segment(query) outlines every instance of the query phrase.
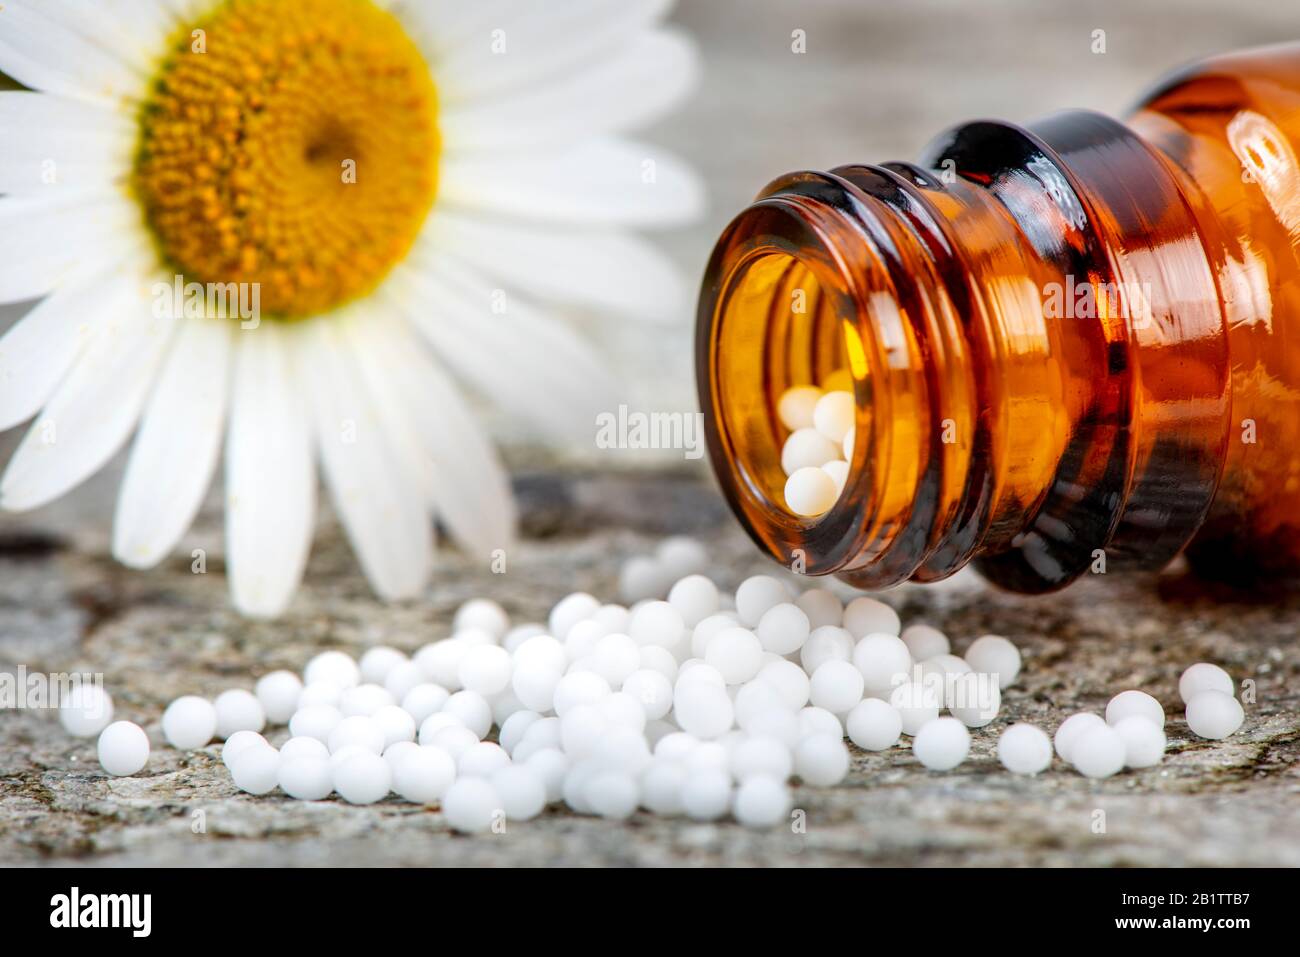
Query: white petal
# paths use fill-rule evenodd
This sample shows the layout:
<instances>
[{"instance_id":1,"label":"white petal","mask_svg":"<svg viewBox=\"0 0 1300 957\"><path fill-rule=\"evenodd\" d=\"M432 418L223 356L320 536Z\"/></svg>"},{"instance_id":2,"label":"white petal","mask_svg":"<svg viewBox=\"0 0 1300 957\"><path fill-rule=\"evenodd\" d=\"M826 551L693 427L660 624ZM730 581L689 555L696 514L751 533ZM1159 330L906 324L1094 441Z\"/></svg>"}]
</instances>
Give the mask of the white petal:
<instances>
[{"instance_id":1,"label":"white petal","mask_svg":"<svg viewBox=\"0 0 1300 957\"><path fill-rule=\"evenodd\" d=\"M172 329L172 321L153 318L147 292L137 278L124 277L105 290L104 308L95 320L95 331L74 364L20 444L0 481L0 507L14 512L36 508L63 495L101 468L125 443L137 421Z\"/></svg>"},{"instance_id":2,"label":"white petal","mask_svg":"<svg viewBox=\"0 0 1300 957\"><path fill-rule=\"evenodd\" d=\"M0 197L0 302L13 302L40 297L61 283L76 277L85 262L102 263L135 250L142 257L147 253L136 249L143 235L139 213L125 197L111 192L68 190L31 195Z\"/></svg>"},{"instance_id":3,"label":"white petal","mask_svg":"<svg viewBox=\"0 0 1300 957\"><path fill-rule=\"evenodd\" d=\"M471 150L508 149L534 144L567 143L592 134L624 132L652 122L677 104L697 82L697 55L693 44L680 33L659 30L639 35L587 68L508 95L453 106L440 114L439 124L444 144L458 155Z\"/></svg>"},{"instance_id":4,"label":"white petal","mask_svg":"<svg viewBox=\"0 0 1300 957\"><path fill-rule=\"evenodd\" d=\"M151 568L171 551L193 521L216 468L227 399L233 323L224 320L190 319L181 321L146 409L130 455L116 509L113 538L113 556L130 567Z\"/></svg>"},{"instance_id":5,"label":"white petal","mask_svg":"<svg viewBox=\"0 0 1300 957\"><path fill-rule=\"evenodd\" d=\"M0 70L31 88L85 100L114 104L139 96L146 89L146 81L121 57L58 21L49 11L24 2L6 2L0 5Z\"/></svg>"},{"instance_id":6,"label":"white petal","mask_svg":"<svg viewBox=\"0 0 1300 957\"><path fill-rule=\"evenodd\" d=\"M297 333L302 341L294 356L300 381L306 386L326 483L336 510L371 585L381 597L392 600L413 597L426 585L432 562L432 525L417 477L402 467L402 457L395 453L353 357L343 347L336 323L343 320L319 318L303 323Z\"/></svg>"},{"instance_id":7,"label":"white petal","mask_svg":"<svg viewBox=\"0 0 1300 957\"><path fill-rule=\"evenodd\" d=\"M703 207L703 189L695 173L675 156L649 145L618 138L592 139L566 149L498 157L488 154L459 154L448 152L440 168L439 200L450 205L513 216L542 219L555 223L610 224L637 226L672 226L697 218Z\"/></svg>"},{"instance_id":8,"label":"white petal","mask_svg":"<svg viewBox=\"0 0 1300 957\"><path fill-rule=\"evenodd\" d=\"M316 490L310 428L300 384L295 381L290 362L288 335L281 322L265 322L255 329L233 332L236 348L225 466L227 566L233 600L242 613L262 617L276 616L286 608L302 577L312 537Z\"/></svg>"},{"instance_id":9,"label":"white petal","mask_svg":"<svg viewBox=\"0 0 1300 957\"><path fill-rule=\"evenodd\" d=\"M135 132L125 115L85 102L47 94L19 91L0 92L0 193L28 192L105 185L124 177L129 170Z\"/></svg>"},{"instance_id":10,"label":"white petal","mask_svg":"<svg viewBox=\"0 0 1300 957\"><path fill-rule=\"evenodd\" d=\"M487 397L509 411L530 420L560 438L591 441L597 413L610 409L619 390L605 363L576 333L514 297L505 297L471 270L444 260L422 273L410 268L392 274L383 289L431 344L436 354Z\"/></svg>"},{"instance_id":11,"label":"white petal","mask_svg":"<svg viewBox=\"0 0 1300 957\"><path fill-rule=\"evenodd\" d=\"M522 86L567 70L579 69L658 22L672 6L671 0L566 0L562 3L536 3L515 1L493 9L493 16L477 18L445 40L430 36L435 45L429 53L443 103L453 104L510 88Z\"/></svg>"},{"instance_id":12,"label":"white petal","mask_svg":"<svg viewBox=\"0 0 1300 957\"><path fill-rule=\"evenodd\" d=\"M26 9L36 16L45 18L55 28L60 28L76 36L100 51L120 60L141 76L148 76L175 28L174 14L156 0L113 0L109 3L87 3L83 0L5 0Z\"/></svg>"},{"instance_id":13,"label":"white petal","mask_svg":"<svg viewBox=\"0 0 1300 957\"><path fill-rule=\"evenodd\" d=\"M85 273L77 280L69 282L41 301L15 322L0 340L0 430L10 428L36 414L48 400L73 363L82 347L93 335L104 316L105 289L122 264L113 262L105 266Z\"/></svg>"},{"instance_id":14,"label":"white petal","mask_svg":"<svg viewBox=\"0 0 1300 957\"><path fill-rule=\"evenodd\" d=\"M658 319L680 318L688 308L688 290L678 269L658 248L642 237L619 230L558 230L541 226L530 226L441 210L430 219L413 255L430 264L446 256L458 258L507 285L546 301L585 303L639 317Z\"/></svg>"},{"instance_id":15,"label":"white petal","mask_svg":"<svg viewBox=\"0 0 1300 957\"><path fill-rule=\"evenodd\" d=\"M457 391L403 321L377 315L347 327L351 351L357 358L367 385L378 404L385 427L403 434L402 442L410 444L412 436L426 461L431 498L442 522L465 550L486 562L497 549L505 549L512 545L516 518L509 477L495 451Z\"/></svg>"},{"instance_id":16,"label":"white petal","mask_svg":"<svg viewBox=\"0 0 1300 957\"><path fill-rule=\"evenodd\" d=\"M479 0L469 4L461 0L398 0L390 5L392 12L401 20L406 31L419 46L427 57L441 56L467 40L470 35L491 28L487 25L513 19L518 6L517 0Z\"/></svg>"}]
</instances>

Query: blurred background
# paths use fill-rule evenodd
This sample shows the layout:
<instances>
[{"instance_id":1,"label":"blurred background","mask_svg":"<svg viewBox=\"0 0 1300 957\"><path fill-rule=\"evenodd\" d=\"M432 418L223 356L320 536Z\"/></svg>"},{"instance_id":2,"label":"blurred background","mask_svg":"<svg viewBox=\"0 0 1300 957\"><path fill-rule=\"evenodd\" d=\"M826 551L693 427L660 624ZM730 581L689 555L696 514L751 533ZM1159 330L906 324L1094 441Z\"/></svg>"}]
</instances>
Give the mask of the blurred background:
<instances>
[{"instance_id":1,"label":"blurred background","mask_svg":"<svg viewBox=\"0 0 1300 957\"><path fill-rule=\"evenodd\" d=\"M654 236L679 266L693 295L713 243L725 223L767 182L786 171L915 157L929 140L949 125L981 116L1026 121L1064 107L1085 107L1121 115L1157 77L1193 58L1300 36L1300 20L1289 4L1266 0L1015 0L680 0L672 20L695 37L701 54L701 82L695 95L665 122L638 135L675 151L694 165L707 183L709 209L695 226ZM695 410L693 374L693 301L687 301L677 322L667 326L589 315L572 316L618 366L630 407L651 411ZM704 473L705 461L683 462L681 452L601 451L593 443L579 448L531 449L533 435L496 416L492 423L515 463L562 462L612 469L676 466ZM88 520L106 534L121 464L94 477L81 492L28 517L0 516L0 528L17 522L84 527ZM7 459L23 430L0 433L0 462ZM22 310L0 306L0 330ZM806 52L794 53L794 31L802 31ZM1098 31L1104 31L1104 53L1095 53Z\"/></svg>"}]
</instances>

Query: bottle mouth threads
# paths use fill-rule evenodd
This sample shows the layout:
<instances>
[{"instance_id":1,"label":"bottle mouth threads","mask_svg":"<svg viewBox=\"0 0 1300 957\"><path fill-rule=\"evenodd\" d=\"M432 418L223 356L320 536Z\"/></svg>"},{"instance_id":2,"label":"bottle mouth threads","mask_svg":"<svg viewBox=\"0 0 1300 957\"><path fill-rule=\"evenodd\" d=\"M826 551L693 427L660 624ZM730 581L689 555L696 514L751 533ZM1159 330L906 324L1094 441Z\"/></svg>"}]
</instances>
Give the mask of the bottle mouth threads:
<instances>
[{"instance_id":1,"label":"bottle mouth threads","mask_svg":"<svg viewBox=\"0 0 1300 957\"><path fill-rule=\"evenodd\" d=\"M920 166L898 163L791 174L775 181L723 231L704 278L697 326L697 376L713 465L725 495L748 532L773 557L806 574L835 574L864 589L946 577L976 557L985 576L1018 591L1045 591L1068 583L1103 557L1119 563L1162 564L1183 546L1204 516L1217 483L1228 410L1226 350L1213 270L1171 171L1124 126L1094 114L1078 113L1038 124L1066 146L1070 164L1039 135L1004 123L970 123L937 139ZM854 435L842 492L827 511L807 517L789 508L781 453L791 431L778 406L787 389L849 378L854 398ZM1201 363L1207 371L1191 397L1149 387L1168 373L1169 361ZM1162 222L1181 242L1138 234L1145 203L1163 203ZM1057 314L1052 297L1073 308L1078 287L1095 293L1090 315ZM1145 197L1114 183L1144 177ZM1176 291L1164 287L1168 275L1185 283Z\"/></svg>"}]
</instances>

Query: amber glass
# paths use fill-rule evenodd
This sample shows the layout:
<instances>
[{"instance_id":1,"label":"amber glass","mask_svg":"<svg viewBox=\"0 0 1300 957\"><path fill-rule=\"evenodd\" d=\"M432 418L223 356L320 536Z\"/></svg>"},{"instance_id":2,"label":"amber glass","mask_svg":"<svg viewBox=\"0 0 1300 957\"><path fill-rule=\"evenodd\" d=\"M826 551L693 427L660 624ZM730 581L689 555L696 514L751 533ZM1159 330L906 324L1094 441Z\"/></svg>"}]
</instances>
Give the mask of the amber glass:
<instances>
[{"instance_id":1,"label":"amber glass","mask_svg":"<svg viewBox=\"0 0 1300 957\"><path fill-rule=\"evenodd\" d=\"M917 164L887 163L790 174L774 181L722 232L705 275L697 319L697 374L713 466L734 511L763 550L811 575L834 574L864 588L944 578L972 560L991 581L1021 592L1051 591L1088 571L1161 567L1183 550L1207 574L1239 577L1300 572L1300 45L1290 44L1205 61L1161 81L1124 123L1089 111L1062 112L1023 127L989 120L961 125L937 137ZM844 491L829 512L801 519L784 508L779 453L787 434L775 412L782 391L849 369L857 404L856 439Z\"/></svg>"}]
</instances>

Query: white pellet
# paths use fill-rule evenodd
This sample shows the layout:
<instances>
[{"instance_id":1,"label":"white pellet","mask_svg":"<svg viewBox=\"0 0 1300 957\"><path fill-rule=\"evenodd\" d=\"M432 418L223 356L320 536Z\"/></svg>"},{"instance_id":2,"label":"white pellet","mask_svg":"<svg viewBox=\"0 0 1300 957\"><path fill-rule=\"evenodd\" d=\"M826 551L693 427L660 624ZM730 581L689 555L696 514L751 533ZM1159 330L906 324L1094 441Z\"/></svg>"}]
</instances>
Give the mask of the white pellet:
<instances>
[{"instance_id":1,"label":"white pellet","mask_svg":"<svg viewBox=\"0 0 1300 957\"><path fill-rule=\"evenodd\" d=\"M910 736L915 736L928 724L937 719L942 706L941 693L935 684L906 681L891 690L888 705L898 714L901 725L901 732Z\"/></svg>"},{"instance_id":2,"label":"white pellet","mask_svg":"<svg viewBox=\"0 0 1300 957\"><path fill-rule=\"evenodd\" d=\"M673 579L671 573L655 558L648 556L636 556L627 560L621 567L619 578L619 593L625 601L634 602L665 597Z\"/></svg>"},{"instance_id":3,"label":"white pellet","mask_svg":"<svg viewBox=\"0 0 1300 957\"><path fill-rule=\"evenodd\" d=\"M415 719L405 710L396 705L387 705L377 710L369 717L379 728L383 736L386 748L400 742L413 742L416 736L417 726Z\"/></svg>"},{"instance_id":4,"label":"white pellet","mask_svg":"<svg viewBox=\"0 0 1300 957\"><path fill-rule=\"evenodd\" d=\"M814 517L822 515L832 507L838 497L839 491L832 475L819 465L800 467L790 474L784 486L783 493L787 507L795 514L804 517Z\"/></svg>"},{"instance_id":5,"label":"white pellet","mask_svg":"<svg viewBox=\"0 0 1300 957\"><path fill-rule=\"evenodd\" d=\"M1166 736L1163 729L1141 714L1132 714L1117 721L1113 726L1123 741L1125 749L1125 766L1132 768L1142 768L1151 767L1159 763L1163 757L1166 746Z\"/></svg>"},{"instance_id":6,"label":"white pellet","mask_svg":"<svg viewBox=\"0 0 1300 957\"><path fill-rule=\"evenodd\" d=\"M374 803L386 797L392 786L392 769L380 754L360 749L335 765L333 772L334 790L349 803L361 805Z\"/></svg>"},{"instance_id":7,"label":"white pellet","mask_svg":"<svg viewBox=\"0 0 1300 957\"><path fill-rule=\"evenodd\" d=\"M1049 768L1052 758L1053 745L1046 733L1034 725L1021 722L1012 725L1003 731L998 740L997 753L1001 764L1013 774L1034 775Z\"/></svg>"},{"instance_id":8,"label":"white pellet","mask_svg":"<svg viewBox=\"0 0 1300 957\"><path fill-rule=\"evenodd\" d=\"M819 469L825 463L839 458L840 447L814 428L803 428L792 432L783 444L780 457L783 470L789 476L805 468Z\"/></svg>"},{"instance_id":9,"label":"white pellet","mask_svg":"<svg viewBox=\"0 0 1300 957\"><path fill-rule=\"evenodd\" d=\"M216 714L216 736L224 739L238 731L245 730L260 732L265 728L266 720L265 713L259 701L251 692L241 689L233 689L220 693L213 703Z\"/></svg>"},{"instance_id":10,"label":"white pellet","mask_svg":"<svg viewBox=\"0 0 1300 957\"><path fill-rule=\"evenodd\" d=\"M871 751L883 751L898 744L903 728L903 719L899 711L889 703L876 698L867 698L857 704L849 713L846 720L846 728L849 738L860 748Z\"/></svg>"},{"instance_id":11,"label":"white pellet","mask_svg":"<svg viewBox=\"0 0 1300 957\"><path fill-rule=\"evenodd\" d=\"M814 629L800 651L800 661L805 672L811 676L825 662L831 660L851 661L855 643L853 638L847 630L838 626L827 625Z\"/></svg>"},{"instance_id":12,"label":"white pellet","mask_svg":"<svg viewBox=\"0 0 1300 957\"><path fill-rule=\"evenodd\" d=\"M755 631L764 650L780 655L790 655L802 648L810 635L811 623L806 613L795 604L783 602L767 610L760 619Z\"/></svg>"},{"instance_id":13,"label":"white pellet","mask_svg":"<svg viewBox=\"0 0 1300 957\"><path fill-rule=\"evenodd\" d=\"M681 805L686 816L696 821L713 821L725 815L730 807L732 786L729 776L721 770L708 770L698 773L688 773L681 790Z\"/></svg>"},{"instance_id":14,"label":"white pellet","mask_svg":"<svg viewBox=\"0 0 1300 957\"><path fill-rule=\"evenodd\" d=\"M1185 705L1198 693L1207 690L1215 690L1235 697L1235 687L1232 679L1225 670L1214 664L1202 662L1189 666L1182 674L1179 681L1179 694Z\"/></svg>"},{"instance_id":15,"label":"white pellet","mask_svg":"<svg viewBox=\"0 0 1300 957\"><path fill-rule=\"evenodd\" d=\"M333 774L330 762L327 757L302 755L288 758L284 755L282 750L277 771L277 782L283 792L294 799L315 801L327 798L334 791Z\"/></svg>"},{"instance_id":16,"label":"white pellet","mask_svg":"<svg viewBox=\"0 0 1300 957\"><path fill-rule=\"evenodd\" d=\"M733 811L737 821L745 826L763 828L771 827L787 820L792 804L791 792L784 782L784 776L756 775L742 781L735 792Z\"/></svg>"},{"instance_id":17,"label":"white pellet","mask_svg":"<svg viewBox=\"0 0 1300 957\"><path fill-rule=\"evenodd\" d=\"M390 670L384 682L384 687L393 695L395 700L403 700L408 693L415 687L428 681L423 669L420 665L413 661L406 661Z\"/></svg>"},{"instance_id":18,"label":"white pellet","mask_svg":"<svg viewBox=\"0 0 1300 957\"><path fill-rule=\"evenodd\" d=\"M1214 740L1226 738L1237 731L1244 721L1244 711L1241 704L1231 695L1218 690L1204 690L1196 692L1186 704L1186 721L1191 731L1200 737Z\"/></svg>"},{"instance_id":19,"label":"white pellet","mask_svg":"<svg viewBox=\"0 0 1300 957\"><path fill-rule=\"evenodd\" d=\"M997 717L1001 704L1000 679L998 675L972 672L953 677L949 687L947 705L953 716L971 728L985 727Z\"/></svg>"},{"instance_id":20,"label":"white pellet","mask_svg":"<svg viewBox=\"0 0 1300 957\"><path fill-rule=\"evenodd\" d=\"M849 602L845 607L843 617L842 626L857 640L874 633L882 633L897 636L901 630L901 622L897 613L888 605L878 600L867 597L859 597Z\"/></svg>"},{"instance_id":21,"label":"white pellet","mask_svg":"<svg viewBox=\"0 0 1300 957\"><path fill-rule=\"evenodd\" d=\"M497 602L488 599L476 598L463 603L454 615L452 629L456 632L472 628L487 632L500 642L510 628L510 617ZM362 664L364 673L364 658Z\"/></svg>"},{"instance_id":22,"label":"white pellet","mask_svg":"<svg viewBox=\"0 0 1300 957\"><path fill-rule=\"evenodd\" d=\"M498 740L507 753L513 754L514 750L522 740L528 728L542 717L540 713L528 710L522 710L514 713L499 727Z\"/></svg>"},{"instance_id":23,"label":"white pellet","mask_svg":"<svg viewBox=\"0 0 1300 957\"><path fill-rule=\"evenodd\" d=\"M1105 710L1105 716L1107 723L1113 726L1126 717L1139 716L1147 719L1158 727L1163 728L1165 721L1165 712L1157 699L1145 692L1138 690L1127 690L1116 695L1110 699Z\"/></svg>"},{"instance_id":24,"label":"white pellet","mask_svg":"<svg viewBox=\"0 0 1300 957\"><path fill-rule=\"evenodd\" d=\"M937 655L949 654L950 644L948 637L940 630L924 623L917 623L906 626L899 635L915 662L922 662Z\"/></svg>"},{"instance_id":25,"label":"white pellet","mask_svg":"<svg viewBox=\"0 0 1300 957\"><path fill-rule=\"evenodd\" d=\"M71 687L67 693L61 697L59 705L59 721L66 732L75 737L86 738L98 736L112 721L114 710L112 699L99 683L79 682Z\"/></svg>"},{"instance_id":26,"label":"white pellet","mask_svg":"<svg viewBox=\"0 0 1300 957\"><path fill-rule=\"evenodd\" d=\"M495 695L504 690L510 683L512 672L512 657L505 649L495 645L481 645L470 649L460 661L458 669L458 678L463 688L485 696Z\"/></svg>"},{"instance_id":27,"label":"white pellet","mask_svg":"<svg viewBox=\"0 0 1300 957\"><path fill-rule=\"evenodd\" d=\"M849 464L845 461L833 460L822 464L821 469L832 481L835 492L836 500L841 495L847 483L849 472Z\"/></svg>"},{"instance_id":28,"label":"white pellet","mask_svg":"<svg viewBox=\"0 0 1300 957\"><path fill-rule=\"evenodd\" d=\"M423 682L411 688L401 700L401 706L412 718L418 727L428 716L440 711L449 697L447 690L433 683Z\"/></svg>"},{"instance_id":29,"label":"white pellet","mask_svg":"<svg viewBox=\"0 0 1300 957\"><path fill-rule=\"evenodd\" d=\"M800 666L791 661L780 659L767 662L760 670L756 680L770 685L779 695L784 705L792 711L796 711L809 703L811 689L811 682L809 677Z\"/></svg>"},{"instance_id":30,"label":"white pellet","mask_svg":"<svg viewBox=\"0 0 1300 957\"><path fill-rule=\"evenodd\" d=\"M545 783L539 773L531 765L502 767L491 776L490 781L501 801L501 806L507 821L528 821L539 815L546 806L547 794Z\"/></svg>"},{"instance_id":31,"label":"white pellet","mask_svg":"<svg viewBox=\"0 0 1300 957\"><path fill-rule=\"evenodd\" d=\"M307 664L303 673L303 681L306 686L319 682L332 684L341 689L358 685L361 680L360 669L354 660L347 654L340 651L326 651L315 656Z\"/></svg>"},{"instance_id":32,"label":"white pellet","mask_svg":"<svg viewBox=\"0 0 1300 957\"><path fill-rule=\"evenodd\" d=\"M757 674L763 663L763 648L759 638L750 630L740 627L731 627L720 632L711 638L706 649L705 661L722 675L727 685L739 685L751 679Z\"/></svg>"},{"instance_id":33,"label":"white pellet","mask_svg":"<svg viewBox=\"0 0 1300 957\"><path fill-rule=\"evenodd\" d=\"M823 394L816 386L802 385L786 389L777 400L777 415L784 427L790 431L814 427L814 411Z\"/></svg>"},{"instance_id":34,"label":"white pellet","mask_svg":"<svg viewBox=\"0 0 1300 957\"><path fill-rule=\"evenodd\" d=\"M467 833L482 833L492 828L494 824L503 819L505 813L501 798L489 781L482 778L465 778L454 781L447 790L442 800L442 809L449 826L456 830Z\"/></svg>"},{"instance_id":35,"label":"white pellet","mask_svg":"<svg viewBox=\"0 0 1300 957\"><path fill-rule=\"evenodd\" d=\"M998 675L1000 688L1004 689L1011 685L1019 673L1021 666L1021 657L1019 651L1014 644L1004 637L995 635L984 635L974 641L966 651L964 658L974 672Z\"/></svg>"},{"instance_id":36,"label":"white pellet","mask_svg":"<svg viewBox=\"0 0 1300 957\"><path fill-rule=\"evenodd\" d=\"M188 695L174 700L164 711L161 722L164 736L168 743L179 750L191 750L206 746L216 734L217 714L213 704L206 699L198 696Z\"/></svg>"},{"instance_id":37,"label":"white pellet","mask_svg":"<svg viewBox=\"0 0 1300 957\"><path fill-rule=\"evenodd\" d=\"M364 683L343 691L338 705L345 717L372 715L382 708L396 704L395 696L383 686L372 683Z\"/></svg>"},{"instance_id":38,"label":"white pellet","mask_svg":"<svg viewBox=\"0 0 1300 957\"><path fill-rule=\"evenodd\" d=\"M742 582L735 593L736 611L742 624L750 628L756 627L765 613L778 604L790 601L790 592L784 584L771 576L763 575L754 575Z\"/></svg>"},{"instance_id":39,"label":"white pellet","mask_svg":"<svg viewBox=\"0 0 1300 957\"><path fill-rule=\"evenodd\" d=\"M399 650L385 646L374 646L363 653L358 665L362 682L383 685L389 673L396 667L408 661L408 656Z\"/></svg>"},{"instance_id":40,"label":"white pellet","mask_svg":"<svg viewBox=\"0 0 1300 957\"><path fill-rule=\"evenodd\" d=\"M835 594L827 589L816 588L805 591L795 599L795 603L808 617L810 630L829 625L839 627L843 618L843 604Z\"/></svg>"},{"instance_id":41,"label":"white pellet","mask_svg":"<svg viewBox=\"0 0 1300 957\"><path fill-rule=\"evenodd\" d=\"M677 648L686 638L686 625L680 613L666 601L653 600L638 606L632 613L628 626L628 634L640 645L652 645L672 649Z\"/></svg>"},{"instance_id":42,"label":"white pellet","mask_svg":"<svg viewBox=\"0 0 1300 957\"><path fill-rule=\"evenodd\" d=\"M663 539L655 548L655 558L671 575L670 582L690 575L705 572L709 566L709 559L707 551L703 544L690 536L674 535Z\"/></svg>"},{"instance_id":43,"label":"white pellet","mask_svg":"<svg viewBox=\"0 0 1300 957\"><path fill-rule=\"evenodd\" d=\"M481 739L487 735L491 727L492 721L491 709L484 697L476 692L465 690L451 694L442 709L442 713L450 714L456 717L469 729Z\"/></svg>"},{"instance_id":44,"label":"white pellet","mask_svg":"<svg viewBox=\"0 0 1300 957\"><path fill-rule=\"evenodd\" d=\"M586 805L591 812L610 820L625 820L634 813L639 803L639 789L633 776L624 772L615 770L601 770L591 775L583 788Z\"/></svg>"},{"instance_id":45,"label":"white pellet","mask_svg":"<svg viewBox=\"0 0 1300 957\"><path fill-rule=\"evenodd\" d=\"M647 720L655 720L663 718L671 711L673 703L673 687L671 681L662 673L654 669L642 668L635 671L624 680L620 690L630 695L640 704Z\"/></svg>"},{"instance_id":46,"label":"white pellet","mask_svg":"<svg viewBox=\"0 0 1300 957\"><path fill-rule=\"evenodd\" d=\"M267 721L276 725L286 725L297 709L304 686L298 675L286 670L278 670L269 673L257 681L254 692L264 711Z\"/></svg>"},{"instance_id":47,"label":"white pellet","mask_svg":"<svg viewBox=\"0 0 1300 957\"><path fill-rule=\"evenodd\" d=\"M332 730L344 719L338 708L328 705L312 705L298 710L291 718L289 724L290 733L295 736L305 736L315 738L326 743Z\"/></svg>"},{"instance_id":48,"label":"white pellet","mask_svg":"<svg viewBox=\"0 0 1300 957\"><path fill-rule=\"evenodd\" d=\"M965 760L970 748L970 735L965 724L953 717L940 717L926 723L913 738L912 750L917 759L930 770L945 771L955 768Z\"/></svg>"},{"instance_id":49,"label":"white pellet","mask_svg":"<svg viewBox=\"0 0 1300 957\"><path fill-rule=\"evenodd\" d=\"M693 628L701 621L716 612L719 606L719 592L713 581L703 575L695 574L680 579L673 585L668 594L668 603L680 614L686 627Z\"/></svg>"},{"instance_id":50,"label":"white pellet","mask_svg":"<svg viewBox=\"0 0 1300 957\"><path fill-rule=\"evenodd\" d=\"M599 609L600 603L590 594L579 592L566 596L553 607L548 618L549 633L562 640L574 624L589 617Z\"/></svg>"},{"instance_id":51,"label":"white pellet","mask_svg":"<svg viewBox=\"0 0 1300 957\"><path fill-rule=\"evenodd\" d=\"M569 760L558 748L544 747L537 749L522 765L534 773L543 784L547 803L552 803L560 799L564 777L568 770Z\"/></svg>"},{"instance_id":52,"label":"white pellet","mask_svg":"<svg viewBox=\"0 0 1300 957\"><path fill-rule=\"evenodd\" d=\"M829 787L839 783L847 775L850 765L849 753L839 734L819 733L805 738L798 746L794 754L794 770L805 783L820 787Z\"/></svg>"},{"instance_id":53,"label":"white pellet","mask_svg":"<svg viewBox=\"0 0 1300 957\"><path fill-rule=\"evenodd\" d=\"M224 765L229 769L236 756L244 750L251 747L271 747L261 733L250 731L239 731L226 740L221 749L221 759Z\"/></svg>"},{"instance_id":54,"label":"white pellet","mask_svg":"<svg viewBox=\"0 0 1300 957\"><path fill-rule=\"evenodd\" d=\"M853 427L856 413L855 401L853 393L844 391L833 391L825 394L818 402L814 410L814 427L823 435L835 443L838 451L849 429Z\"/></svg>"},{"instance_id":55,"label":"white pellet","mask_svg":"<svg viewBox=\"0 0 1300 957\"><path fill-rule=\"evenodd\" d=\"M793 772L793 756L783 742L773 737L754 735L744 735L729 755L729 766L732 777L739 782L756 775L770 776L784 782Z\"/></svg>"},{"instance_id":56,"label":"white pellet","mask_svg":"<svg viewBox=\"0 0 1300 957\"><path fill-rule=\"evenodd\" d=\"M877 632L865 634L853 647L852 662L863 678L866 692L873 695L883 695L911 676L912 658L906 644L893 633Z\"/></svg>"},{"instance_id":57,"label":"white pellet","mask_svg":"<svg viewBox=\"0 0 1300 957\"><path fill-rule=\"evenodd\" d=\"M1117 773L1125 767L1126 749L1124 738L1104 722L1101 726L1093 726L1085 729L1069 747L1072 765L1082 774L1091 778L1107 778Z\"/></svg>"},{"instance_id":58,"label":"white pellet","mask_svg":"<svg viewBox=\"0 0 1300 957\"><path fill-rule=\"evenodd\" d=\"M267 794L277 786L281 761L281 757L278 751L268 745L254 744L239 751L228 764L233 782L239 789L254 795Z\"/></svg>"},{"instance_id":59,"label":"white pellet","mask_svg":"<svg viewBox=\"0 0 1300 957\"><path fill-rule=\"evenodd\" d=\"M685 687L679 687L675 695L673 713L677 723L683 730L699 738L706 739L716 738L731 728L735 717L733 703L725 691L703 682L693 682Z\"/></svg>"},{"instance_id":60,"label":"white pellet","mask_svg":"<svg viewBox=\"0 0 1300 957\"><path fill-rule=\"evenodd\" d=\"M848 712L863 698L864 682L861 672L851 663L838 660L831 660L820 665L810 679L810 700L812 704L837 714Z\"/></svg>"},{"instance_id":61,"label":"white pellet","mask_svg":"<svg viewBox=\"0 0 1300 957\"><path fill-rule=\"evenodd\" d=\"M456 760L458 777L476 777L489 778L497 771L511 764L510 757L500 745L492 742L481 741L461 751Z\"/></svg>"},{"instance_id":62,"label":"white pellet","mask_svg":"<svg viewBox=\"0 0 1300 957\"><path fill-rule=\"evenodd\" d=\"M301 736L292 737L279 748L282 760L287 761L307 757L328 759L329 751L325 744L313 737ZM226 747L231 746L228 741Z\"/></svg>"},{"instance_id":63,"label":"white pellet","mask_svg":"<svg viewBox=\"0 0 1300 957\"><path fill-rule=\"evenodd\" d=\"M118 721L108 725L100 732L97 742L97 753L98 759L105 772L114 776L127 776L135 774L146 766L150 752L150 745L147 735L139 726L129 721ZM81 687L93 687L88 684Z\"/></svg>"},{"instance_id":64,"label":"white pellet","mask_svg":"<svg viewBox=\"0 0 1300 957\"><path fill-rule=\"evenodd\" d=\"M1057 754L1068 763L1072 763L1072 751L1074 743L1086 732L1097 727L1105 726L1105 720L1095 713L1087 712L1081 712L1070 716L1059 726L1054 736L1054 744Z\"/></svg>"}]
</instances>

